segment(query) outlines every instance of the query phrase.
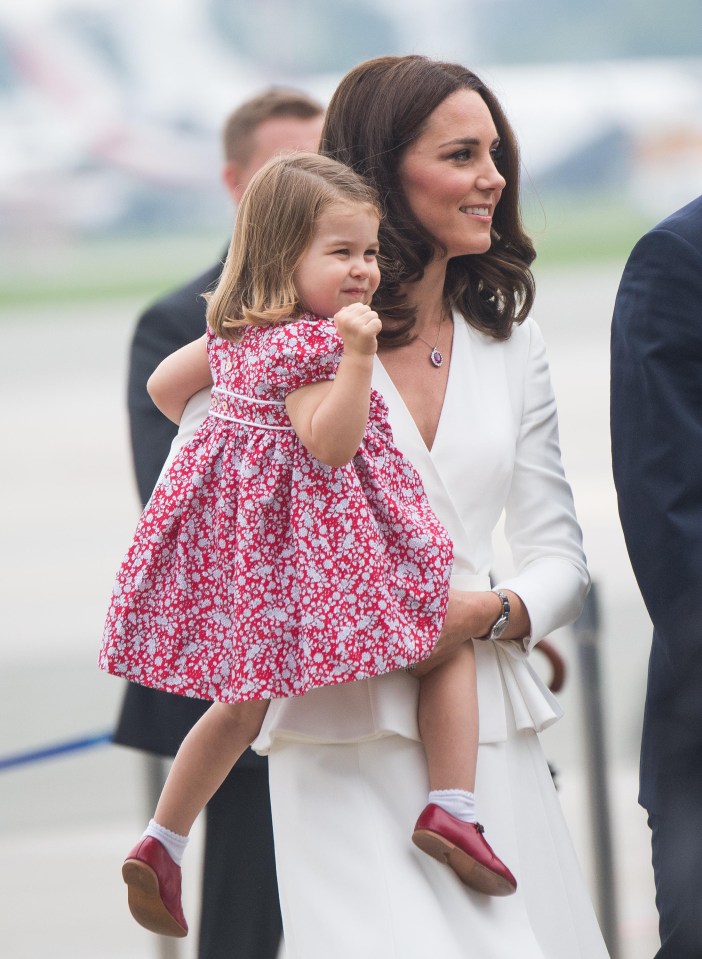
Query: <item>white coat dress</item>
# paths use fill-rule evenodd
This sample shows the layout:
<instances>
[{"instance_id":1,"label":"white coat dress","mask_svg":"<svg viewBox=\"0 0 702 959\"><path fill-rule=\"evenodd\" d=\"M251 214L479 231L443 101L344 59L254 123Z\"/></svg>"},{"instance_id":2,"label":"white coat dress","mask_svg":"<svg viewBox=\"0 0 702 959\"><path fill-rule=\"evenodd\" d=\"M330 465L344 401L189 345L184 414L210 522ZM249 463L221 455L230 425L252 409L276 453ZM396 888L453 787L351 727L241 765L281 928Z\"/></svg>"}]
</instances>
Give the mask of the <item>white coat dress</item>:
<instances>
[{"instance_id":1,"label":"white coat dress","mask_svg":"<svg viewBox=\"0 0 702 959\"><path fill-rule=\"evenodd\" d=\"M541 331L531 319L516 329L507 343L485 337L457 317L445 399L433 447L430 452L380 360L376 359L373 383L388 403L395 442L419 470L432 506L455 541L454 586L466 589L489 589L493 531L503 511L516 573L498 584L519 594L530 615L532 635L523 642L475 642L480 716L480 743L476 789L478 814L491 844L519 880L515 896L493 899L465 888L449 870L415 848L411 842L412 827L427 798L426 762L417 729L417 681L403 672L311 692L301 698L273 701L254 749L268 754L277 862L287 959L600 959L607 954L537 734L560 717L562 711L529 664L528 652L537 641L578 616L589 582L571 493L561 466L555 405Z\"/></svg>"}]
</instances>

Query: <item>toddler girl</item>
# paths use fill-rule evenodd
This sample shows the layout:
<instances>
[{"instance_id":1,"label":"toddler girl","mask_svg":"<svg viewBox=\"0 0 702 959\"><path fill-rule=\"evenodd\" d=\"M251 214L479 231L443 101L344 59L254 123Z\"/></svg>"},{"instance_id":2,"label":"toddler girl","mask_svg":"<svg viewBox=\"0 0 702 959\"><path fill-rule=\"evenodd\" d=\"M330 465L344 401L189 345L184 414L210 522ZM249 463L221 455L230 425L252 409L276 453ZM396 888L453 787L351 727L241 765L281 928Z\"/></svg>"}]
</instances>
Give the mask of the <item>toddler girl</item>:
<instances>
[{"instance_id":1,"label":"toddler girl","mask_svg":"<svg viewBox=\"0 0 702 959\"><path fill-rule=\"evenodd\" d=\"M117 575L100 655L100 667L127 680L214 702L181 744L148 829L122 865L132 914L144 927L165 935L187 935L180 890L183 851L194 820L259 731L270 698L300 695L315 687L361 679L412 666L427 657L437 641L447 607L453 544L431 510L416 471L394 446L383 399L370 386L381 321L369 304L378 284L378 201L372 189L347 167L318 155L298 153L272 159L251 182L239 209L232 243L219 284L209 300L207 335L167 358L149 380L149 391L162 411L177 421L189 396L213 381L210 415L167 470L141 516L133 543ZM484 840L472 806L478 731L473 649L468 643L421 678L419 717L433 791L412 837L426 852L448 862L466 883L490 895L513 893L516 881Z\"/></svg>"}]
</instances>

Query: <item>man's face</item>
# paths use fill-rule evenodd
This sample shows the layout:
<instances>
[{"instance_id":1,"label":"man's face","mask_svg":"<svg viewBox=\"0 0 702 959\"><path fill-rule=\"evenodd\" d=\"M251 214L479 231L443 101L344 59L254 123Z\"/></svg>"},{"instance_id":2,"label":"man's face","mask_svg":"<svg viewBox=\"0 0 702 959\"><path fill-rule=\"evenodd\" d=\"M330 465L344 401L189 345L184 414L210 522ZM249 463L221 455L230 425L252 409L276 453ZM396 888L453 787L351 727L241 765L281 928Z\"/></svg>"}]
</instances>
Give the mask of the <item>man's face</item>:
<instances>
[{"instance_id":1,"label":"man's face","mask_svg":"<svg viewBox=\"0 0 702 959\"><path fill-rule=\"evenodd\" d=\"M304 119L292 117L275 117L265 121L258 127L253 136L253 149L246 164L238 164L230 161L225 164L224 175L225 182L235 203L239 202L247 185L256 172L272 157L284 151L298 150L316 153L318 151L324 117L320 115L312 118Z\"/></svg>"}]
</instances>

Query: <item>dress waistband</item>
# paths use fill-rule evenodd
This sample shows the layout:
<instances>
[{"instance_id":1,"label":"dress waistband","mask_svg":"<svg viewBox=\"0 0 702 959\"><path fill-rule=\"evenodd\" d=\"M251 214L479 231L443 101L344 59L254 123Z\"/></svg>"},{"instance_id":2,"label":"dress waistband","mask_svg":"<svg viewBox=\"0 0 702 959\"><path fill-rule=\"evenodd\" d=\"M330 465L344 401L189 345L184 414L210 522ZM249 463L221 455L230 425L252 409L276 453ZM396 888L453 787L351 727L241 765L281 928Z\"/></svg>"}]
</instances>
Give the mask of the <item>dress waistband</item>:
<instances>
[{"instance_id":1,"label":"dress waistband","mask_svg":"<svg viewBox=\"0 0 702 959\"><path fill-rule=\"evenodd\" d=\"M261 400L228 391L214 386L211 395L209 414L215 417L231 422L239 423L262 429L293 431L284 402L268 401Z\"/></svg>"}]
</instances>

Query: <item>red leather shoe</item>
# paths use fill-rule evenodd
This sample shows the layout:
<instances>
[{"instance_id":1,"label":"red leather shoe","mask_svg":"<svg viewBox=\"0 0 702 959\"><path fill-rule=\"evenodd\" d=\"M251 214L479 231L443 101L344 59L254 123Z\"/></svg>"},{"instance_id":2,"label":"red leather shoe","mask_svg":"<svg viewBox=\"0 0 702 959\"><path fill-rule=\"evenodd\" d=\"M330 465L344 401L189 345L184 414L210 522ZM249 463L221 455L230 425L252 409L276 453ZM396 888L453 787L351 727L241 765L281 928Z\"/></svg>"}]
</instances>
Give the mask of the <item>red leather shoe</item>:
<instances>
[{"instance_id":1,"label":"red leather shoe","mask_svg":"<svg viewBox=\"0 0 702 959\"><path fill-rule=\"evenodd\" d=\"M437 860L450 866L462 881L471 888L490 896L505 896L513 894L517 887L516 880L510 871L497 857L483 836L484 828L478 823L466 823L449 814L436 804L429 804L422 812L415 826L412 840L420 849Z\"/></svg>"},{"instance_id":2,"label":"red leather shoe","mask_svg":"<svg viewBox=\"0 0 702 959\"><path fill-rule=\"evenodd\" d=\"M122 866L122 876L128 887L128 903L131 914L140 925L153 932L163 935L182 938L188 934L188 926L183 913L181 902L181 868L174 862L161 842L152 837L143 837L129 853Z\"/></svg>"}]
</instances>

